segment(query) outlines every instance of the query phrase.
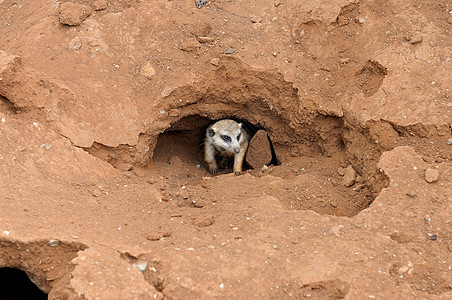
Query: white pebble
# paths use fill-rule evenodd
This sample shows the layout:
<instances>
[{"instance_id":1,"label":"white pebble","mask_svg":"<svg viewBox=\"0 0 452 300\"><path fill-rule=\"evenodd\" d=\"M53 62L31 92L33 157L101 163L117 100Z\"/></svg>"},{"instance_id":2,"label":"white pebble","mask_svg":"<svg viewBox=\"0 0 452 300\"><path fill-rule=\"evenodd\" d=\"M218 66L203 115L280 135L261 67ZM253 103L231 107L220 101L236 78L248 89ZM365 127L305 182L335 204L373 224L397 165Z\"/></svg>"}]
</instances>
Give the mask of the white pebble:
<instances>
[{"instance_id":1,"label":"white pebble","mask_svg":"<svg viewBox=\"0 0 452 300\"><path fill-rule=\"evenodd\" d=\"M49 240L47 243L49 246L54 247L59 245L59 241L57 240Z\"/></svg>"},{"instance_id":2,"label":"white pebble","mask_svg":"<svg viewBox=\"0 0 452 300\"><path fill-rule=\"evenodd\" d=\"M141 272L145 271L147 267L147 262L140 262L138 263L132 264L132 268L133 267L137 269Z\"/></svg>"}]
</instances>

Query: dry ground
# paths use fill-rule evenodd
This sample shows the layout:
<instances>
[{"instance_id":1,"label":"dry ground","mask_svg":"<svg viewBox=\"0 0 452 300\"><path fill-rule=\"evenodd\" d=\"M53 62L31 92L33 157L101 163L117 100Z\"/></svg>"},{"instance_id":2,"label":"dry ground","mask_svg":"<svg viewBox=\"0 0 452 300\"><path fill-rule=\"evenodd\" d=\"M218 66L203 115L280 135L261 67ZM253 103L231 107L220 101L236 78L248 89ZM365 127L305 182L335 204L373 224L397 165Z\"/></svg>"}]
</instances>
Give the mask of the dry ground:
<instances>
[{"instance_id":1,"label":"dry ground","mask_svg":"<svg viewBox=\"0 0 452 300\"><path fill-rule=\"evenodd\" d=\"M100 0L46 1L0 0L0 267L22 269L34 283L52 299L452 299L452 7L451 1L308 0L213 0L198 10L194 0ZM202 158L202 138L207 125L221 118L236 118L268 133L274 148L274 162L265 168L248 169L239 177L225 169L215 176L209 175ZM0 297L13 297L17 291L8 292L4 283Z\"/></svg>"}]
</instances>

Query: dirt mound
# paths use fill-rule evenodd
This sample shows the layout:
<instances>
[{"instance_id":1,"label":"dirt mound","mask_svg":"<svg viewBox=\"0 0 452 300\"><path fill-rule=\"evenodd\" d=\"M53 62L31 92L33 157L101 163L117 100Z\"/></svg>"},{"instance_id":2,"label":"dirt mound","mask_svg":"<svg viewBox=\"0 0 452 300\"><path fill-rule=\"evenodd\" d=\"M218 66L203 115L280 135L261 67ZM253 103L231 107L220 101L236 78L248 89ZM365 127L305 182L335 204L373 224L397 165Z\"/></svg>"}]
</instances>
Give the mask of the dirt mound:
<instances>
[{"instance_id":1,"label":"dirt mound","mask_svg":"<svg viewBox=\"0 0 452 300\"><path fill-rule=\"evenodd\" d=\"M233 298L356 299L368 298L447 299L452 296L451 254L452 172L452 61L452 7L447 1L382 3L371 1L246 1L118 1L114 0L43 2L0 1L0 141L0 198L0 266L6 274L25 272L32 282L52 299L190 299ZM242 176L235 176L227 165L213 177L203 161L202 145L207 126L226 117L243 122L255 137Z\"/></svg>"}]
</instances>

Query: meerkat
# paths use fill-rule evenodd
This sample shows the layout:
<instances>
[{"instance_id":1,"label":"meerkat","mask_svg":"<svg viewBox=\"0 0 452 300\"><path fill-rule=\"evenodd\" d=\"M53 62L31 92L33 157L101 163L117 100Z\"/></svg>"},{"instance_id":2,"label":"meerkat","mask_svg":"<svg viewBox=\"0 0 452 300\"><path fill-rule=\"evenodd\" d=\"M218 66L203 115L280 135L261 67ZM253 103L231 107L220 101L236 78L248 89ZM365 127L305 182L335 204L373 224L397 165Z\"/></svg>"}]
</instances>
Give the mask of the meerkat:
<instances>
[{"instance_id":1,"label":"meerkat","mask_svg":"<svg viewBox=\"0 0 452 300\"><path fill-rule=\"evenodd\" d=\"M225 119L217 122L207 128L204 146L204 161L208 164L210 173L215 174L218 168L216 160L216 155L219 154L224 160L231 157L234 157L233 171L236 175L240 175L242 172L242 166L249 142L249 136L245 129L241 127L243 124L229 119Z\"/></svg>"}]
</instances>

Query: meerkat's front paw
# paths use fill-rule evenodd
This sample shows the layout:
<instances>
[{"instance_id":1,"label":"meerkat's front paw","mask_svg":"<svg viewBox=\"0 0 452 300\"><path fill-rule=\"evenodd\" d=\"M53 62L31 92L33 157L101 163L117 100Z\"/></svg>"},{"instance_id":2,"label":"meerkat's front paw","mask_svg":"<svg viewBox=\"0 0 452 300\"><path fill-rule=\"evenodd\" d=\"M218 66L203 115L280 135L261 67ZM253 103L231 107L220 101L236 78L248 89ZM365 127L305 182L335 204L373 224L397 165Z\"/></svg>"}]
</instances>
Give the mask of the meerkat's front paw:
<instances>
[{"instance_id":1,"label":"meerkat's front paw","mask_svg":"<svg viewBox=\"0 0 452 300\"><path fill-rule=\"evenodd\" d=\"M209 166L209 171L211 174L215 174L217 171L217 167L215 166Z\"/></svg>"},{"instance_id":2,"label":"meerkat's front paw","mask_svg":"<svg viewBox=\"0 0 452 300\"><path fill-rule=\"evenodd\" d=\"M242 175L242 171L234 171L234 174L237 176Z\"/></svg>"}]
</instances>

